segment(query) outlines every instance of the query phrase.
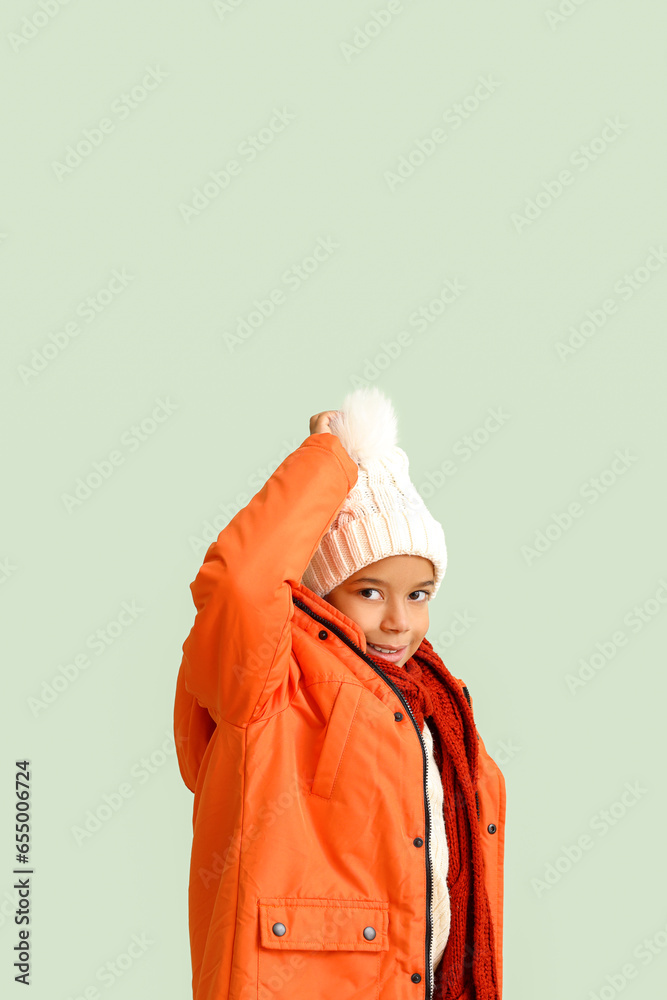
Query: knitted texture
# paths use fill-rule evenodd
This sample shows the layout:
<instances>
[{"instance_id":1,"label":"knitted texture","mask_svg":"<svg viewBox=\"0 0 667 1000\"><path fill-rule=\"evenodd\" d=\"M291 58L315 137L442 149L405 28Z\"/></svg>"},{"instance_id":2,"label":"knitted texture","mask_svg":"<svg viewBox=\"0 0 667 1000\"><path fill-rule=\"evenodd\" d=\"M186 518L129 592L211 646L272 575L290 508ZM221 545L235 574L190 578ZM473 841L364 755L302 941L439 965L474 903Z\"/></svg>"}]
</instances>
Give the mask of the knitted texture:
<instances>
[{"instance_id":1,"label":"knitted texture","mask_svg":"<svg viewBox=\"0 0 667 1000\"><path fill-rule=\"evenodd\" d=\"M471 709L460 686L425 637L417 650L402 667L373 654L369 647L367 654L384 674L390 678L406 698L421 732L425 717L431 718L435 726L433 745L434 757L442 779L444 819L447 836L449 859L447 879L451 910L451 923L443 958L435 973L433 1000L499 1000L494 931L484 875L484 864L477 811L478 737Z\"/></svg>"},{"instance_id":2,"label":"knitted texture","mask_svg":"<svg viewBox=\"0 0 667 1000\"><path fill-rule=\"evenodd\" d=\"M394 555L417 555L430 560L434 568L433 599L446 572L447 554L443 527L431 514L410 479L408 455L396 444L396 418L390 401L374 387L358 389L348 395L329 426L358 465L358 477L323 537L303 575L302 583L321 597L325 597L337 586L360 569L383 558Z\"/></svg>"}]
</instances>

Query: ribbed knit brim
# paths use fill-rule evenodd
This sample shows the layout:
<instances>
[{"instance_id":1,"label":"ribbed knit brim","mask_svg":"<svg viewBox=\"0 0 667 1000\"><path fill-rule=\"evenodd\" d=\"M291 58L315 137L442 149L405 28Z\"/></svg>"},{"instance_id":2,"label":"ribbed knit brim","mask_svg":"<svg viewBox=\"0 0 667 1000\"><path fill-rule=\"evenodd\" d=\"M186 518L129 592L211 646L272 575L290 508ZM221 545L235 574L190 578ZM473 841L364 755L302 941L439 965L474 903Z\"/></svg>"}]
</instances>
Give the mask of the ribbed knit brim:
<instances>
[{"instance_id":1,"label":"ribbed knit brim","mask_svg":"<svg viewBox=\"0 0 667 1000\"><path fill-rule=\"evenodd\" d=\"M336 530L330 530L324 535L303 576L303 584L323 598L338 585L365 566L392 555L409 555L420 556L431 561L434 568L434 587L432 593L434 598L445 574L447 562L446 544L442 527L425 508L420 512L409 509L389 509L380 514L361 516L349 520Z\"/></svg>"}]
</instances>

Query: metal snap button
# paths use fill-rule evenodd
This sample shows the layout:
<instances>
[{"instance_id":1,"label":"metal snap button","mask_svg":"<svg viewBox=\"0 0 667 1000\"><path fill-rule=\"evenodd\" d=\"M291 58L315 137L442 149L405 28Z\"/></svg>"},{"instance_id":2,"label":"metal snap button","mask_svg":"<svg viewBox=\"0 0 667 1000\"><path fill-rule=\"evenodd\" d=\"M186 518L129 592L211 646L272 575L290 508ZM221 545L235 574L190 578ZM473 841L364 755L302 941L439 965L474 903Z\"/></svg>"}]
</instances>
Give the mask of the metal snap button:
<instances>
[{"instance_id":1,"label":"metal snap button","mask_svg":"<svg viewBox=\"0 0 667 1000\"><path fill-rule=\"evenodd\" d=\"M325 630L321 630L318 634L318 638L322 640L326 639L328 636L328 632Z\"/></svg>"},{"instance_id":2,"label":"metal snap button","mask_svg":"<svg viewBox=\"0 0 667 1000\"><path fill-rule=\"evenodd\" d=\"M417 848L422 847L424 842L422 838L418 837L413 840L413 842L414 846L419 847Z\"/></svg>"},{"instance_id":3,"label":"metal snap button","mask_svg":"<svg viewBox=\"0 0 667 1000\"><path fill-rule=\"evenodd\" d=\"M376 932L374 928L370 926L364 927L363 933L364 937L368 940L373 940L376 936Z\"/></svg>"},{"instance_id":4,"label":"metal snap button","mask_svg":"<svg viewBox=\"0 0 667 1000\"><path fill-rule=\"evenodd\" d=\"M399 712L395 712L394 715L394 719L397 721L401 721L403 718L403 713Z\"/></svg>"},{"instance_id":5,"label":"metal snap button","mask_svg":"<svg viewBox=\"0 0 667 1000\"><path fill-rule=\"evenodd\" d=\"M420 983L422 976L418 973L414 973L411 977L412 982L416 983Z\"/></svg>"},{"instance_id":6,"label":"metal snap button","mask_svg":"<svg viewBox=\"0 0 667 1000\"><path fill-rule=\"evenodd\" d=\"M277 936L283 936L286 932L286 926L280 922L276 922L272 927L273 933Z\"/></svg>"},{"instance_id":7,"label":"metal snap button","mask_svg":"<svg viewBox=\"0 0 667 1000\"><path fill-rule=\"evenodd\" d=\"M496 832L497 828L495 824L492 823L488 825L487 829L489 833L493 834Z\"/></svg>"}]
</instances>

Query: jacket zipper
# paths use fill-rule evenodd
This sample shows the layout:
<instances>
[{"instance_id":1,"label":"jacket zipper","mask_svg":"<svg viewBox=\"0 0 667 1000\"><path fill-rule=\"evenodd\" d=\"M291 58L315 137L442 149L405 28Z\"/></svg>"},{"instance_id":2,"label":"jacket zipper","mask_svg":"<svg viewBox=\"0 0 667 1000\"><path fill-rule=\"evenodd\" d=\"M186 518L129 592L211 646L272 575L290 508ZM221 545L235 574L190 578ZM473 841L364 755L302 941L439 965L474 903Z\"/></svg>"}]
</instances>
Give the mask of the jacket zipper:
<instances>
[{"instance_id":1,"label":"jacket zipper","mask_svg":"<svg viewBox=\"0 0 667 1000\"><path fill-rule=\"evenodd\" d=\"M430 805L427 792L428 766L428 758L425 743L409 704L398 687L339 627L329 620L314 612L303 602L293 595L293 603L312 618L325 625L373 668L393 690L405 707L417 733L422 749L424 766L423 775L423 792L427 818L426 841L427 902L426 925L425 961L426 977L426 995L432 1000L434 988L434 978L431 963L432 913L432 874L431 851L431 818Z\"/></svg>"}]
</instances>

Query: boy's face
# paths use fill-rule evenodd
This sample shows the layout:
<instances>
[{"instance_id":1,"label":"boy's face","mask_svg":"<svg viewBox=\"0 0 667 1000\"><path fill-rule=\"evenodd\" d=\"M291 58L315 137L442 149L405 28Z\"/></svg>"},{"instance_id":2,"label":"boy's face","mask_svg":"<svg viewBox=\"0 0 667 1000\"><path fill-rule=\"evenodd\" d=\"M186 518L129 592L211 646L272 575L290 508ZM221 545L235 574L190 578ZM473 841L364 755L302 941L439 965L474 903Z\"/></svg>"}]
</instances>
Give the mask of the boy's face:
<instances>
[{"instance_id":1,"label":"boy's face","mask_svg":"<svg viewBox=\"0 0 667 1000\"><path fill-rule=\"evenodd\" d=\"M372 655L403 666L419 647L428 629L428 602L434 589L434 568L431 561L419 556L407 555L396 555L384 558L362 568L331 591L324 599L356 623L365 634L368 650ZM403 647L397 655L382 653L377 647Z\"/></svg>"}]
</instances>

